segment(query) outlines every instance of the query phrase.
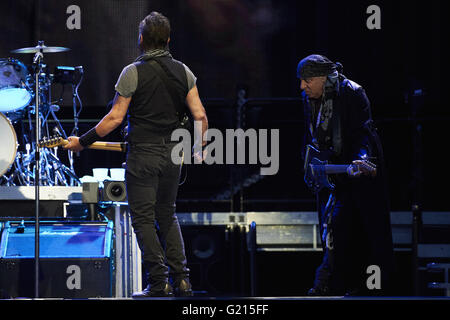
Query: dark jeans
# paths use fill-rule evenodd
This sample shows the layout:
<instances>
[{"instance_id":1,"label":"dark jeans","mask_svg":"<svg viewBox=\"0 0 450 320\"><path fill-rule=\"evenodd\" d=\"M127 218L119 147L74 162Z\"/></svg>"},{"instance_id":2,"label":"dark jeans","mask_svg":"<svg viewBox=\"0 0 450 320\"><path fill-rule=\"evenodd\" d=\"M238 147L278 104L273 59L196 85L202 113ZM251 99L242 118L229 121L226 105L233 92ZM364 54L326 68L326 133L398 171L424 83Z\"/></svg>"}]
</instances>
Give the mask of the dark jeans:
<instances>
[{"instance_id":1,"label":"dark jeans","mask_svg":"<svg viewBox=\"0 0 450 320\"><path fill-rule=\"evenodd\" d=\"M186 259L182 235L175 211L175 203L177 195L180 171L180 165L175 165L171 159L171 153L174 143L165 144L151 144L131 146L127 156L127 163L126 178L128 201L134 230L136 234L138 243L143 255L144 268L148 270L148 282L153 289L158 290L168 281L170 275L175 283L189 276L189 270L186 265Z\"/></svg>"}]
</instances>

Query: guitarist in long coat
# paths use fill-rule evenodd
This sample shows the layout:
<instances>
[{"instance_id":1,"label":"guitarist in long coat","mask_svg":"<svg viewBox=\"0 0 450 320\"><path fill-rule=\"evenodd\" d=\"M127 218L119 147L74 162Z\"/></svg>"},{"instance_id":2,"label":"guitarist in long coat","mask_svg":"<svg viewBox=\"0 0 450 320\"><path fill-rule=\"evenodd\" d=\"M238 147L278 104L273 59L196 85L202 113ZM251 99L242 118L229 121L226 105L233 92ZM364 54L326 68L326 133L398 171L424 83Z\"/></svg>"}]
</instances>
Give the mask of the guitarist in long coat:
<instances>
[{"instance_id":1,"label":"guitarist in long coat","mask_svg":"<svg viewBox=\"0 0 450 320\"><path fill-rule=\"evenodd\" d=\"M309 290L308 295L383 295L389 293L394 265L389 203L382 147L371 117L370 103L363 88L356 83L346 78L342 73L342 65L331 61L323 55L311 55L298 62L297 75L300 80L305 112L305 145L310 144L320 151L322 158L332 164L349 164L361 161L369 161L377 165L376 177L365 175L352 176L344 175L334 175L330 177L335 185L334 190L324 189L316 193L323 250L324 254L322 263L317 270L313 288Z\"/></svg>"}]
</instances>

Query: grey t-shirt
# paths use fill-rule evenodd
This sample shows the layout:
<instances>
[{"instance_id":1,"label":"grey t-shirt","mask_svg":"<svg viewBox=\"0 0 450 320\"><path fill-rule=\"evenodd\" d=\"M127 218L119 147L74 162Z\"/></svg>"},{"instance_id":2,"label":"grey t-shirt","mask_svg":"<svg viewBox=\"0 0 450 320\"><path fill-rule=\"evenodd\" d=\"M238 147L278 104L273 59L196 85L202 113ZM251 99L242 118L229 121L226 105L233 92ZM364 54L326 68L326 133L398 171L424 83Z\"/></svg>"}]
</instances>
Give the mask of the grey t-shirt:
<instances>
[{"instance_id":1,"label":"grey t-shirt","mask_svg":"<svg viewBox=\"0 0 450 320\"><path fill-rule=\"evenodd\" d=\"M121 96L126 97L131 97L134 93L137 87L138 81L138 74L135 62L126 66L122 71L116 84L115 89ZM196 84L197 79L190 69L183 63L186 72L188 87L188 91L192 89Z\"/></svg>"}]
</instances>

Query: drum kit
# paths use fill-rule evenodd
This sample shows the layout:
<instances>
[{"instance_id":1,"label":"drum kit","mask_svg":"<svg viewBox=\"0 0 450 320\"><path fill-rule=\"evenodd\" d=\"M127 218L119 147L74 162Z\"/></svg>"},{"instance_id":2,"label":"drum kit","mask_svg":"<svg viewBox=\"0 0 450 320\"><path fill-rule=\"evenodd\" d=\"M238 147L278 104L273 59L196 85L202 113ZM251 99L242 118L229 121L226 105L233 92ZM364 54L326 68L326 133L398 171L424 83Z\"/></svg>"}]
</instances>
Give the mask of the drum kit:
<instances>
[{"instance_id":1,"label":"drum kit","mask_svg":"<svg viewBox=\"0 0 450 320\"><path fill-rule=\"evenodd\" d=\"M44 54L64 52L71 49L63 47L49 47L44 45L43 41L39 41L37 46L17 49L10 52L18 54L34 54L33 63L28 67L19 60L12 58L0 58L0 134L2 141L0 151L0 185L9 186L32 186L36 185L53 186L77 186L81 184L74 171L72 151L68 151L69 166L65 165L58 157L58 149L39 148L39 143L43 136L49 136L56 133L66 138L67 137L55 113L59 110L59 106L51 101L51 87L53 83L71 83L73 92L74 128L71 134L77 135L79 112L76 105L77 99L81 107L81 101L78 95L78 88L81 83L83 75L83 67L55 67L55 74L48 74L47 66L44 62ZM22 130L20 138L23 143L19 144L15 127L20 126ZM54 128L50 129L50 122L57 124Z\"/></svg>"}]
</instances>

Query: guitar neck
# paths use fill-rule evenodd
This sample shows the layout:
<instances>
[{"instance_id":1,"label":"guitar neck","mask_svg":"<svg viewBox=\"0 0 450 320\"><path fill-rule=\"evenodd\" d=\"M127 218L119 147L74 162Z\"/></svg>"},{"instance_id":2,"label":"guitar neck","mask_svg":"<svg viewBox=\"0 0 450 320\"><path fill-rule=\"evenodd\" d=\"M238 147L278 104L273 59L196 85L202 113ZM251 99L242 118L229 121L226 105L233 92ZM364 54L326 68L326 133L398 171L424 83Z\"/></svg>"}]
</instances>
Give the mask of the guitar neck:
<instances>
[{"instance_id":1,"label":"guitar neck","mask_svg":"<svg viewBox=\"0 0 450 320\"><path fill-rule=\"evenodd\" d=\"M99 142L95 142L89 146L88 147L89 149L104 150L109 151L126 152L126 143L122 142L111 142L97 141Z\"/></svg>"},{"instance_id":2,"label":"guitar neck","mask_svg":"<svg viewBox=\"0 0 450 320\"><path fill-rule=\"evenodd\" d=\"M324 165L325 168L325 172L328 174L332 174L347 173L348 167L348 165L332 165L326 164L328 165Z\"/></svg>"},{"instance_id":3,"label":"guitar neck","mask_svg":"<svg viewBox=\"0 0 450 320\"><path fill-rule=\"evenodd\" d=\"M126 143L122 142L114 142L98 141L93 143L86 148L90 149L101 150L109 151L126 152ZM62 145L64 145L68 144L68 140L63 139L65 140L62 141Z\"/></svg>"}]
</instances>

